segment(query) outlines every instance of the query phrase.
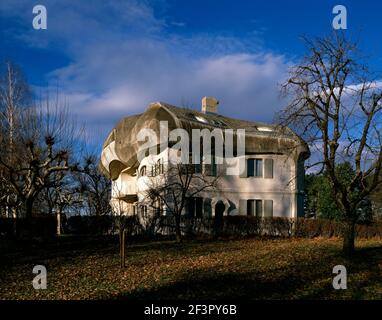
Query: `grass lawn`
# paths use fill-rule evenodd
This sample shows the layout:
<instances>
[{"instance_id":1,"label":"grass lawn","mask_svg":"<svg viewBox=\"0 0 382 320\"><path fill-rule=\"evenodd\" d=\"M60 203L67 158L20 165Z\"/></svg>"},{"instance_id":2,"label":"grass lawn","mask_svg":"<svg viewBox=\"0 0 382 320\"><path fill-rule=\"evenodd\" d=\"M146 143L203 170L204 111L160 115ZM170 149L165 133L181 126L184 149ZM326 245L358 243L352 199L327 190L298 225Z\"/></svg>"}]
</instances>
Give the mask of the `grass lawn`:
<instances>
[{"instance_id":1,"label":"grass lawn","mask_svg":"<svg viewBox=\"0 0 382 320\"><path fill-rule=\"evenodd\" d=\"M252 239L209 241L186 240L181 246L169 240L150 242L127 242L127 266L124 270L119 269L118 239L108 237L92 238L80 238L67 236L49 244L39 245L28 244L28 249L2 244L0 279L0 299L189 299L243 299L382 299L382 239L357 240L357 255L350 261L341 256L341 240L333 238L260 240ZM345 265L348 273L348 290L334 290L332 286L332 268L339 264ZM31 269L38 264L44 264L48 271L48 290L34 290L31 282L34 276Z\"/></svg>"}]
</instances>

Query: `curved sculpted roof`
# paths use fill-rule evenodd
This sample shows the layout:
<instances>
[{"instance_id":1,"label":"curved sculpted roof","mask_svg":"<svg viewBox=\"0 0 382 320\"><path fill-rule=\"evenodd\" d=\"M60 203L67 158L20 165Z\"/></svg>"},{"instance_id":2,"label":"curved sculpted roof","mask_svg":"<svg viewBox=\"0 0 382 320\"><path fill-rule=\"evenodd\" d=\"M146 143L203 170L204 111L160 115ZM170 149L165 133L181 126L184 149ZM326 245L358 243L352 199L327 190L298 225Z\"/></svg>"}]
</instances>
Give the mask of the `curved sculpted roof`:
<instances>
[{"instance_id":1,"label":"curved sculpted roof","mask_svg":"<svg viewBox=\"0 0 382 320\"><path fill-rule=\"evenodd\" d=\"M291 130L287 128L282 129L275 126L258 122L241 120L227 117L217 114L199 112L192 109L176 107L162 102L157 102L149 105L144 113L123 118L115 127L108 136L104 143L101 157L100 168L103 173L115 180L122 170L134 170L138 164L137 159L137 152L140 144L136 139L139 131L143 128L151 129L159 134L160 121L168 121L168 131L178 128L183 128L189 132L193 129L200 129L207 128L211 130L215 128L228 129L245 129L246 137L246 153L250 154L263 153L276 153L280 154L291 153L295 158L301 157L305 158L309 156L309 150L305 142L295 134Z\"/></svg>"}]
</instances>

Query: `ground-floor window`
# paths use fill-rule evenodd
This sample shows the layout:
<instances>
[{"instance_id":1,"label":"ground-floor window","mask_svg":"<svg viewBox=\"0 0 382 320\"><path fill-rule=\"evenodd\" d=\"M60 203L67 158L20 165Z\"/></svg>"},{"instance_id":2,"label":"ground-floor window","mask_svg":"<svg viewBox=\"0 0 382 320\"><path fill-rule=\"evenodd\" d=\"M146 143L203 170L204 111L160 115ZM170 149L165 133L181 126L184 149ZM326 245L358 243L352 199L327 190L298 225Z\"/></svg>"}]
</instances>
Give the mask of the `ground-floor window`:
<instances>
[{"instance_id":1,"label":"ground-floor window","mask_svg":"<svg viewBox=\"0 0 382 320\"><path fill-rule=\"evenodd\" d=\"M247 199L249 200L240 200L240 206L244 206L244 211L242 207L240 210L241 214L245 214L245 212L248 216L265 217L273 217L273 200L251 199Z\"/></svg>"},{"instance_id":2,"label":"ground-floor window","mask_svg":"<svg viewBox=\"0 0 382 320\"><path fill-rule=\"evenodd\" d=\"M248 200L247 201L247 215L250 216L262 217L263 213L263 205L262 200L256 199L250 199Z\"/></svg>"}]
</instances>

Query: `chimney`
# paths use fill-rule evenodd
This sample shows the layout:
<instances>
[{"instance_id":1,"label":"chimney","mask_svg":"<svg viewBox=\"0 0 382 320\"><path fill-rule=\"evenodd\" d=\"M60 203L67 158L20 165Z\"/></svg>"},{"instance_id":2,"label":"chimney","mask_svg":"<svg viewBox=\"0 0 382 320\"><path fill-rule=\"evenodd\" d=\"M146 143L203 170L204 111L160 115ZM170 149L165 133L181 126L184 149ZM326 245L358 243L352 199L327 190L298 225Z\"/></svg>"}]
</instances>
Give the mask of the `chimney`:
<instances>
[{"instance_id":1,"label":"chimney","mask_svg":"<svg viewBox=\"0 0 382 320\"><path fill-rule=\"evenodd\" d=\"M205 113L217 113L217 106L219 103L219 102L216 98L212 97L203 97L202 100L202 112Z\"/></svg>"}]
</instances>

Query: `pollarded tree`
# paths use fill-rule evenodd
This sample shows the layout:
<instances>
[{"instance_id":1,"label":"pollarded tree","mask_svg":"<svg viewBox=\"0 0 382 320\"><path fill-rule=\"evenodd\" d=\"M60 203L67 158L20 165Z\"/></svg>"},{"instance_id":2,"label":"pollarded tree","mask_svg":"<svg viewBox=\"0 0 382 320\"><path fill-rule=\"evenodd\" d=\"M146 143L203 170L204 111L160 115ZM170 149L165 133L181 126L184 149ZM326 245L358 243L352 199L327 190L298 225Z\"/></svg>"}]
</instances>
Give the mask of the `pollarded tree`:
<instances>
[{"instance_id":1,"label":"pollarded tree","mask_svg":"<svg viewBox=\"0 0 382 320\"><path fill-rule=\"evenodd\" d=\"M283 86L284 93L290 102L278 117L280 124L292 126L309 144L313 152L314 165L320 166L320 170L328 177L334 199L344 226L343 252L349 256L354 252L355 232L355 226L362 213L361 208L365 199L382 183L381 177L382 157L382 139L381 135L382 125L382 86L380 82L373 79L357 53L357 46L350 41L341 33L335 33L330 36L312 40L306 39L307 53L300 63L291 68L289 77ZM354 169L354 173L348 179L342 179L336 167L338 162L349 161Z\"/></svg>"},{"instance_id":2,"label":"pollarded tree","mask_svg":"<svg viewBox=\"0 0 382 320\"><path fill-rule=\"evenodd\" d=\"M63 230L62 221L66 214L80 213L82 211L83 203L83 197L77 180L75 179L77 172L68 172L64 171L58 173L54 183L50 184L50 186L45 188L39 195L35 202L36 202L42 212L51 214L56 216L56 234L60 235Z\"/></svg>"},{"instance_id":3,"label":"pollarded tree","mask_svg":"<svg viewBox=\"0 0 382 320\"><path fill-rule=\"evenodd\" d=\"M56 104L52 111L48 101L46 107L31 107L20 114L19 126L14 136L15 143L13 147L15 150L12 159L8 156L7 152L10 147L7 137L1 137L0 142L0 146L3 151L0 155L0 164L3 168L3 174L9 183L12 193L16 194L24 205L26 219L32 217L33 205L38 196L42 190L58 185L68 171L78 169L78 165L74 160L73 152L76 141L80 134L80 130L77 130L76 125L68 115L67 111Z\"/></svg>"}]
</instances>

